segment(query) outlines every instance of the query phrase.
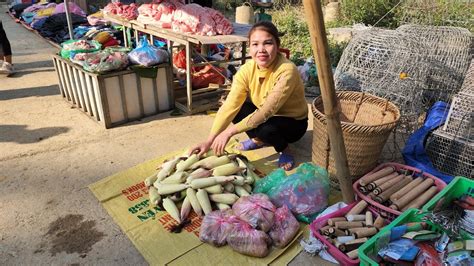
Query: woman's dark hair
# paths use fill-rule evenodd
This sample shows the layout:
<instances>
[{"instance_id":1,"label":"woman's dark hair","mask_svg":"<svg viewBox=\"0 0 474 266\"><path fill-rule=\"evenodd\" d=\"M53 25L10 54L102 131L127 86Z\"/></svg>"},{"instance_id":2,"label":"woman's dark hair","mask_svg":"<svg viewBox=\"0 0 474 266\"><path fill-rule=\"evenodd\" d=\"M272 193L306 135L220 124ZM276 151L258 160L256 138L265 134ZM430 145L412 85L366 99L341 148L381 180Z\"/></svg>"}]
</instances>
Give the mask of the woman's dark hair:
<instances>
[{"instance_id":1,"label":"woman's dark hair","mask_svg":"<svg viewBox=\"0 0 474 266\"><path fill-rule=\"evenodd\" d=\"M250 36L257 30L262 30L268 33L274 37L276 41L278 49L280 46L280 41L278 29L276 27L272 22L266 21L260 21L252 26L252 27L248 33L248 37L250 41Z\"/></svg>"}]
</instances>

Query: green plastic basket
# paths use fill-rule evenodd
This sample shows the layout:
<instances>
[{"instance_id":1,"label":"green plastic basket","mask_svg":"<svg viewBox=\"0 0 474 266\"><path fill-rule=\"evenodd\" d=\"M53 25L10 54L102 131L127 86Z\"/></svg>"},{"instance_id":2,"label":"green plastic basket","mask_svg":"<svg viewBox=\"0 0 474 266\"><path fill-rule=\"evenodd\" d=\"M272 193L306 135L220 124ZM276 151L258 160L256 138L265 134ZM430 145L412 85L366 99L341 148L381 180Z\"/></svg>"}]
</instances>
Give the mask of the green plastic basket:
<instances>
[{"instance_id":1,"label":"green plastic basket","mask_svg":"<svg viewBox=\"0 0 474 266\"><path fill-rule=\"evenodd\" d=\"M441 191L427 203L423 206L422 211L433 211L438 205L438 208L442 208L446 207L451 204L453 200L459 197L464 194L471 195L469 196L474 197L474 180L459 176L452 181Z\"/></svg>"},{"instance_id":2,"label":"green plastic basket","mask_svg":"<svg viewBox=\"0 0 474 266\"><path fill-rule=\"evenodd\" d=\"M393 228L397 226L412 222L421 222L424 215L417 209L409 209L404 212L390 224L384 227L381 231L371 238L361 246L360 246L358 250L360 262L360 265L365 265L376 266L380 264L373 259L377 257L378 248L376 248L377 240L381 237L386 234ZM427 222L428 229L437 232L442 232L439 228Z\"/></svg>"}]
</instances>

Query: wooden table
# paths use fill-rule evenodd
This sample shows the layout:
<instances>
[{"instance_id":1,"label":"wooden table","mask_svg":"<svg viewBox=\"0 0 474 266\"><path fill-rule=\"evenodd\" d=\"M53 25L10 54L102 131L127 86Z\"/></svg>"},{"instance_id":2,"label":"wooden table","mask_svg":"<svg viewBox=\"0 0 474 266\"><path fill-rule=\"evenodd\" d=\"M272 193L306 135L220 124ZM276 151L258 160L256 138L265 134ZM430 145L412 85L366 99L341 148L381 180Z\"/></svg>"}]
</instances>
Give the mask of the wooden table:
<instances>
[{"instance_id":1,"label":"wooden table","mask_svg":"<svg viewBox=\"0 0 474 266\"><path fill-rule=\"evenodd\" d=\"M172 61L173 47L175 43L185 47L186 55L186 98L175 98L175 106L186 113L195 113L202 112L218 106L217 98L223 91L216 88L206 88L192 91L192 65L193 67L192 56L193 52L192 45L200 45L205 50L206 46L212 44L217 44L242 43L242 57L230 60L220 61L212 61L212 63L219 63L240 61L243 65L247 59L246 55L247 35L251 25L233 23L234 33L229 35L203 36L178 32L151 24L141 22L134 20L125 20L119 17L111 15L103 15L106 19L113 23L124 26L124 37L125 43L128 43L127 39L126 28L132 29L135 33L135 38L138 38L138 32L140 32L156 37L168 40L168 49L170 56L170 64L173 65Z\"/></svg>"}]
</instances>

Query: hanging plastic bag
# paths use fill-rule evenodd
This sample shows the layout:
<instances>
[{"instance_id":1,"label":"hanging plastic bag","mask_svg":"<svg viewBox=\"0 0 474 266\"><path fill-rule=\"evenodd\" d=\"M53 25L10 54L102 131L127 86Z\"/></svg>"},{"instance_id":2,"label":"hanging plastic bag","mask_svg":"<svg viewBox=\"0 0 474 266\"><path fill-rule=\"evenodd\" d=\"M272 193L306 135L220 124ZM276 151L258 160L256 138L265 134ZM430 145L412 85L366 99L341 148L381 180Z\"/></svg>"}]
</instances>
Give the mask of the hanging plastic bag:
<instances>
[{"instance_id":1,"label":"hanging plastic bag","mask_svg":"<svg viewBox=\"0 0 474 266\"><path fill-rule=\"evenodd\" d=\"M232 224L238 217L234 216L231 210L227 210L223 211L214 211L206 215L203 220L201 225L199 237L201 241L218 247L226 244L226 237L230 232L233 226Z\"/></svg>"},{"instance_id":2,"label":"hanging plastic bag","mask_svg":"<svg viewBox=\"0 0 474 266\"><path fill-rule=\"evenodd\" d=\"M281 248L285 247L295 236L299 230L299 224L298 222L289 209L286 205L281 206L283 207L277 209L275 213L274 223L272 228L268 233L276 247Z\"/></svg>"},{"instance_id":3,"label":"hanging plastic bag","mask_svg":"<svg viewBox=\"0 0 474 266\"><path fill-rule=\"evenodd\" d=\"M255 257L265 257L269 254L269 249L268 247L271 243L271 239L265 232L257 230L247 223L243 221L238 222L233 224L233 227L230 232L226 240L229 246L234 250L242 254Z\"/></svg>"},{"instance_id":4,"label":"hanging plastic bag","mask_svg":"<svg viewBox=\"0 0 474 266\"><path fill-rule=\"evenodd\" d=\"M167 62L169 58L167 51L158 48L154 46L149 44L146 36L143 36L138 47L131 51L128 56L131 63L148 67L156 65L162 63Z\"/></svg>"},{"instance_id":5,"label":"hanging plastic bag","mask_svg":"<svg viewBox=\"0 0 474 266\"><path fill-rule=\"evenodd\" d=\"M271 188L266 193L274 204L278 207L285 205L297 216L312 216L325 208L328 204L329 188L329 181L327 171L322 168L310 163L303 163L297 168L295 173L286 178L282 178L277 182L273 182ZM308 220L297 217L301 220L308 222ZM272 176L273 172L269 175Z\"/></svg>"},{"instance_id":6,"label":"hanging plastic bag","mask_svg":"<svg viewBox=\"0 0 474 266\"><path fill-rule=\"evenodd\" d=\"M263 194L253 194L253 195L241 197L232 207L234 214L251 225L254 228L259 229L265 232L269 231L273 225L274 221L274 213L276 209L274 205L270 201L267 195Z\"/></svg>"},{"instance_id":7,"label":"hanging plastic bag","mask_svg":"<svg viewBox=\"0 0 474 266\"><path fill-rule=\"evenodd\" d=\"M183 69L187 68L186 67L186 53L185 49L182 49L178 52L173 54L173 65L178 68Z\"/></svg>"}]
</instances>

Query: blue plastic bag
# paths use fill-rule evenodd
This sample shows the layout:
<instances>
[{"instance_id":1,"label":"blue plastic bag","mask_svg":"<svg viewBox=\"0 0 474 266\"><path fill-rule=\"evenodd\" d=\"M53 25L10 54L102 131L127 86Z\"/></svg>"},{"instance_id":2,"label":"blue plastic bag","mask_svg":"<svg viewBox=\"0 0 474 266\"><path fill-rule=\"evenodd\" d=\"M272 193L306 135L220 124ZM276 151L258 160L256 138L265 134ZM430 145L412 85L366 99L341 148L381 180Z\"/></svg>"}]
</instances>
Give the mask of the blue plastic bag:
<instances>
[{"instance_id":1,"label":"blue plastic bag","mask_svg":"<svg viewBox=\"0 0 474 266\"><path fill-rule=\"evenodd\" d=\"M160 49L155 46L149 44L146 36L143 36L138 47L131 51L128 55L130 62L133 64L141 65L147 67L153 66L161 63L168 62L169 58L167 51Z\"/></svg>"},{"instance_id":2,"label":"blue plastic bag","mask_svg":"<svg viewBox=\"0 0 474 266\"><path fill-rule=\"evenodd\" d=\"M402 154L407 165L418 168L435 176L441 179L448 184L454 177L440 172L433 165L425 150L425 142L430 132L443 125L447 117L449 106L447 103L438 101L432 106L428 112L428 114L423 126L412 134L408 140L402 152Z\"/></svg>"}]
</instances>

